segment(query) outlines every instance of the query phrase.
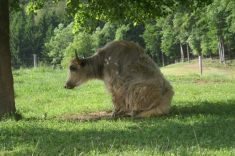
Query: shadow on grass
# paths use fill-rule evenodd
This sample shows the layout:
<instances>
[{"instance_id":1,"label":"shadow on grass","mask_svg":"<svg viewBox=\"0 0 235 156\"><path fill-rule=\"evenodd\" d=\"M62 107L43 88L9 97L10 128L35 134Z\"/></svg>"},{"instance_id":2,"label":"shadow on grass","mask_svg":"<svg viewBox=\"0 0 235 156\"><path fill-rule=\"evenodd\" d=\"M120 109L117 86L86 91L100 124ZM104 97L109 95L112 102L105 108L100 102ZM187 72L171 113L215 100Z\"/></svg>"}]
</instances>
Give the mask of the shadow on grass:
<instances>
[{"instance_id":1,"label":"shadow on grass","mask_svg":"<svg viewBox=\"0 0 235 156\"><path fill-rule=\"evenodd\" d=\"M169 115L169 116L176 115L186 116L193 115L200 115L198 114L207 115L233 115L234 117L235 111L235 101L231 100L229 100L225 103L224 101L220 102L214 102L202 101L197 103L193 102L177 102L181 104L180 106L173 106Z\"/></svg>"},{"instance_id":2,"label":"shadow on grass","mask_svg":"<svg viewBox=\"0 0 235 156\"><path fill-rule=\"evenodd\" d=\"M111 120L90 122L68 122L62 121L44 120L50 124L59 124L60 126L53 128L48 128L45 124L41 125L36 123L39 121L33 120L24 121L29 122L29 126L18 126L17 130L4 128L0 129L2 137L1 136L0 141L5 142L5 149L11 149L19 144L31 145L31 146L35 147L35 151L22 151L16 154L22 153L27 154L34 153L34 155L57 155L60 153L67 155L74 155L74 150L77 153L90 154L94 152L97 154L104 154L111 151L124 151L149 149L156 152L177 151L179 147L181 150L198 151L202 149L219 150L223 148L230 149L234 148L235 142L235 137L234 133L235 127L235 120L234 116L235 112L235 106L233 101L230 101L225 104L219 103L211 103L203 102L191 107L174 107L170 115L166 117L159 118L141 119L136 120L130 119ZM197 120L186 118L191 115L204 115L203 117L198 116ZM118 125L115 127L109 127L110 122ZM73 126L77 124L81 125L71 129L69 125ZM176 117L179 115L186 116L182 118ZM129 124L121 125L126 122L131 123ZM63 124L68 124L64 129ZM82 127L82 125L91 125L89 126Z\"/></svg>"}]
</instances>

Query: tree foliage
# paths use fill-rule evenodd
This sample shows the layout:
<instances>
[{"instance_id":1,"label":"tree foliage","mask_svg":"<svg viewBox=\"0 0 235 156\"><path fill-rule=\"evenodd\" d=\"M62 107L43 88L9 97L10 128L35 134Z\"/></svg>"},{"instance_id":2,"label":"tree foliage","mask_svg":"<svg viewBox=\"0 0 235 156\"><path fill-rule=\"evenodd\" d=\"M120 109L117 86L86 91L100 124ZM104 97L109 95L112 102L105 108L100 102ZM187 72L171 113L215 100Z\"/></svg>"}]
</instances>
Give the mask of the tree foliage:
<instances>
[{"instance_id":1,"label":"tree foliage","mask_svg":"<svg viewBox=\"0 0 235 156\"><path fill-rule=\"evenodd\" d=\"M122 24L124 25L120 25L117 29L115 35L115 40L126 40L127 38L127 33L130 29L130 28L129 24Z\"/></svg>"},{"instance_id":2,"label":"tree foliage","mask_svg":"<svg viewBox=\"0 0 235 156\"><path fill-rule=\"evenodd\" d=\"M116 27L115 25L109 22L108 22L102 27L97 27L96 29L92 35L93 46L93 50L95 50L100 47L104 46L107 42L113 41L115 37Z\"/></svg>"},{"instance_id":3,"label":"tree foliage","mask_svg":"<svg viewBox=\"0 0 235 156\"><path fill-rule=\"evenodd\" d=\"M92 46L92 36L86 32L84 31L76 34L75 35L73 40L65 50L64 57L62 62L62 66L67 67L69 62L70 62L71 58L75 57L75 52L77 52L80 58L81 57L87 57L93 54L94 52Z\"/></svg>"},{"instance_id":4,"label":"tree foliage","mask_svg":"<svg viewBox=\"0 0 235 156\"><path fill-rule=\"evenodd\" d=\"M72 23L66 27L65 28L63 24L59 24L57 28L54 29L54 33L50 40L49 41L45 43L45 48L44 50L46 55L48 55L51 59L51 63L54 65L60 65L62 60L63 60L65 52L67 48L73 40L74 36L72 32L73 23Z\"/></svg>"},{"instance_id":5,"label":"tree foliage","mask_svg":"<svg viewBox=\"0 0 235 156\"><path fill-rule=\"evenodd\" d=\"M184 1L160 1L144 0L131 2L126 0L122 1L84 1L66 0L67 7L65 10L65 1L50 1L41 0L35 1L24 2L23 11L19 10L13 13L11 17L12 21L11 29L12 33L11 42L12 54L14 64L26 64L24 58L32 58L32 53L36 53L41 57L46 58L46 61L56 65L73 56L74 50L78 50L81 55L88 56L95 52L97 48L104 46L108 42L115 40L130 40L138 43L145 48L146 52L157 62L161 64L163 58L165 58L165 63L171 63L180 58L185 57L185 52L188 55L195 56L199 54L206 56L217 56L220 51L224 49L225 56L233 57L235 48L234 41L235 32L234 28L235 12L233 0L218 1L220 0L206 1L195 0L189 3ZM75 21L72 21L70 16L64 16L66 13L72 15ZM78 49L83 49L86 51L82 52ZM27 15L24 10L29 10ZM73 22L73 27L71 26L70 22ZM160 5L160 9L156 9Z\"/></svg>"}]
</instances>

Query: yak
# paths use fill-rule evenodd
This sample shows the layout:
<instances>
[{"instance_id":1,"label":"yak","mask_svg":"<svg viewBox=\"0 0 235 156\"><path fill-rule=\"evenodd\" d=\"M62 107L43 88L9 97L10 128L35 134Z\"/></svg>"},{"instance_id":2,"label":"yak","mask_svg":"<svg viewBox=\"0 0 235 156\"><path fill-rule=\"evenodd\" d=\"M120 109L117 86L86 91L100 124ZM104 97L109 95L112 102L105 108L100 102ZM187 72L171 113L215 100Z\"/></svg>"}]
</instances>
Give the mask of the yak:
<instances>
[{"instance_id":1,"label":"yak","mask_svg":"<svg viewBox=\"0 0 235 156\"><path fill-rule=\"evenodd\" d=\"M98 49L96 53L93 56L81 59L77 56L71 60L69 67L69 75L64 87L67 89L71 89L82 84L91 79L96 79L103 80L108 90L111 94L114 107L112 114L113 117L129 116L134 117L143 117L160 116L169 113L171 103L174 92L172 87L168 80L166 80L158 67L152 59L145 53L143 48L134 42L128 41L113 41L108 43L102 48Z\"/></svg>"}]
</instances>

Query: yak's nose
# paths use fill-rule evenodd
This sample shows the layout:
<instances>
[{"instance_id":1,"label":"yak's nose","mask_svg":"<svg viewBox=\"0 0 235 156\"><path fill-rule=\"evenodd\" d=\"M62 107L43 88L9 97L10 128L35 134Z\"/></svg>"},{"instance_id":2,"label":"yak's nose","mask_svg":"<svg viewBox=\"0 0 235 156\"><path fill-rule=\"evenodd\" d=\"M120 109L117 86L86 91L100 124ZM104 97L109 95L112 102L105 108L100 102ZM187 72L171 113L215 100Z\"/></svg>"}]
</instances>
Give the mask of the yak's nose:
<instances>
[{"instance_id":1,"label":"yak's nose","mask_svg":"<svg viewBox=\"0 0 235 156\"><path fill-rule=\"evenodd\" d=\"M67 82L66 82L64 86L65 89L73 89L74 87L71 83Z\"/></svg>"},{"instance_id":2,"label":"yak's nose","mask_svg":"<svg viewBox=\"0 0 235 156\"><path fill-rule=\"evenodd\" d=\"M67 81L64 85L65 90L66 89L69 89L68 85L69 85Z\"/></svg>"}]
</instances>

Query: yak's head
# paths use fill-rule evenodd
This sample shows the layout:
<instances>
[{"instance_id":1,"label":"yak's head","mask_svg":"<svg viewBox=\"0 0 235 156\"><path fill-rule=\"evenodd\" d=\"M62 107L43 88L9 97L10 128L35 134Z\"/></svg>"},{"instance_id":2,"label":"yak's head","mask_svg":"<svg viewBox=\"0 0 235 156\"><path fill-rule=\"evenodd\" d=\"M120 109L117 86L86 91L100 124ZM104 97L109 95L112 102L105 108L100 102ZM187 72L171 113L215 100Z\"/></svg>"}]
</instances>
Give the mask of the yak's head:
<instances>
[{"instance_id":1,"label":"yak's head","mask_svg":"<svg viewBox=\"0 0 235 156\"><path fill-rule=\"evenodd\" d=\"M75 51L75 56L76 56L75 58L71 60L69 67L69 70L68 79L65 84L64 88L68 89L72 89L77 86L81 85L83 83L87 80L87 73L85 68L85 64L86 64L84 59L80 59Z\"/></svg>"}]
</instances>

